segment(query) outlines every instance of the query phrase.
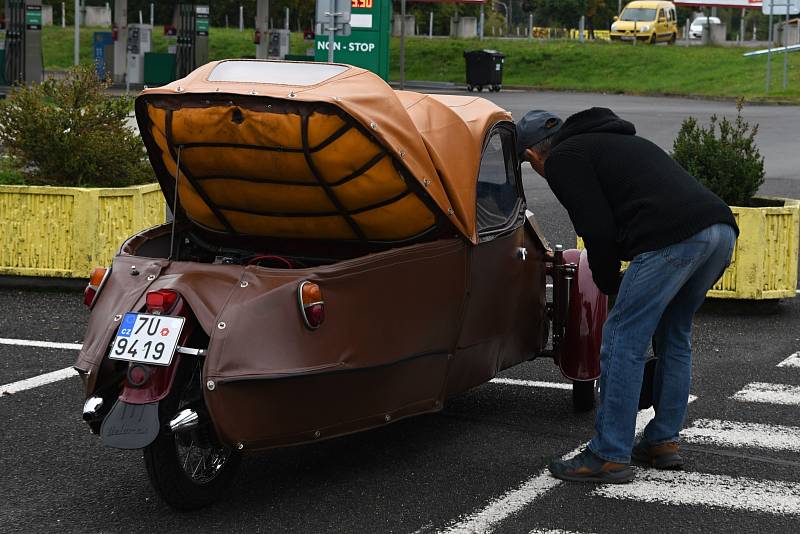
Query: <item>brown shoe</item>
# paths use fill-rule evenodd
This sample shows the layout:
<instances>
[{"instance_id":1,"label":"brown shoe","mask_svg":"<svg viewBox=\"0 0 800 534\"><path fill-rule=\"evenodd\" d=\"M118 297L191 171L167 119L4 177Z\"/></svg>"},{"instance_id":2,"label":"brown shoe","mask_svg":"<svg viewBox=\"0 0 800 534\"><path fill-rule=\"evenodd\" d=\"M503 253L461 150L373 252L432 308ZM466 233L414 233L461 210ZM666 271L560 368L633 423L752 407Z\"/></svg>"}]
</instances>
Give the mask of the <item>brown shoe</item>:
<instances>
[{"instance_id":1,"label":"brown shoe","mask_svg":"<svg viewBox=\"0 0 800 534\"><path fill-rule=\"evenodd\" d=\"M682 469L684 462L679 453L679 447L678 443L670 442L657 445L650 445L641 441L633 449L631 455L633 460L637 462L657 469L670 470L677 470Z\"/></svg>"}]
</instances>

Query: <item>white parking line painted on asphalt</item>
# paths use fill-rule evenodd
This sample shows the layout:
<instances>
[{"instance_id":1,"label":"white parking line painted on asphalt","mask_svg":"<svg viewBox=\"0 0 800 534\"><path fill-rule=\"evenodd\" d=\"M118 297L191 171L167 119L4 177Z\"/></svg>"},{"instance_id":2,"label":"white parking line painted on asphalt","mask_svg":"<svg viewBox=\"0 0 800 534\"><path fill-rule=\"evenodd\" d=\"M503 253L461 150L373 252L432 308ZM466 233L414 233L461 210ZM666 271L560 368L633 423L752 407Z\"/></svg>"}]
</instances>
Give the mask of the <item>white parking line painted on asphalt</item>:
<instances>
[{"instance_id":1,"label":"white parking line painted on asphalt","mask_svg":"<svg viewBox=\"0 0 800 534\"><path fill-rule=\"evenodd\" d=\"M790 385L753 382L744 387L745 388L734 394L732 398L739 401L788 405L800 405L800 387Z\"/></svg>"},{"instance_id":2,"label":"white parking line painted on asphalt","mask_svg":"<svg viewBox=\"0 0 800 534\"><path fill-rule=\"evenodd\" d=\"M774 450L800 451L800 428L794 427L704 419L700 419L693 422L692 426L682 431L681 435L689 442L706 444L727 447L750 447Z\"/></svg>"},{"instance_id":3,"label":"white parking line painted on asphalt","mask_svg":"<svg viewBox=\"0 0 800 534\"><path fill-rule=\"evenodd\" d=\"M560 485L562 481L551 476L548 470L544 469L515 489L507 492L503 495L490 501L484 508L462 519L440 533L445 534L474 534L491 532L497 524L526 507L550 490ZM654 416L654 412L652 408L638 412L636 424L636 434L640 433ZM560 458L564 460L569 459L579 454L588 443L588 441ZM692 395L689 399L690 403L698 398Z\"/></svg>"},{"instance_id":4,"label":"white parking line painted on asphalt","mask_svg":"<svg viewBox=\"0 0 800 534\"><path fill-rule=\"evenodd\" d=\"M800 367L800 352L796 352L783 361L776 366L780 367Z\"/></svg>"},{"instance_id":5,"label":"white parking line painted on asphalt","mask_svg":"<svg viewBox=\"0 0 800 534\"><path fill-rule=\"evenodd\" d=\"M631 500L670 505L691 505L785 515L800 515L800 484L775 480L761 480L693 472L646 470L637 468L635 480L628 484L605 485L597 487L592 495L610 498Z\"/></svg>"},{"instance_id":6,"label":"white parking line painted on asphalt","mask_svg":"<svg viewBox=\"0 0 800 534\"><path fill-rule=\"evenodd\" d=\"M527 534L581 534L581 533L559 529L534 529Z\"/></svg>"},{"instance_id":7,"label":"white parking line painted on asphalt","mask_svg":"<svg viewBox=\"0 0 800 534\"><path fill-rule=\"evenodd\" d=\"M491 380L491 383L498 384L543 388L561 389L572 390L572 384L551 382L537 381L524 380L508 378L496 378Z\"/></svg>"},{"instance_id":8,"label":"white parking line painted on asphalt","mask_svg":"<svg viewBox=\"0 0 800 534\"><path fill-rule=\"evenodd\" d=\"M13 394L30 389L55 382L69 378L73 376L77 376L77 372L71 367L62 369L30 378L0 386L0 397Z\"/></svg>"},{"instance_id":9,"label":"white parking line painted on asphalt","mask_svg":"<svg viewBox=\"0 0 800 534\"><path fill-rule=\"evenodd\" d=\"M81 344L67 343L61 343L30 340L20 339L0 338L0 344L6 345L26 346L44 348L51 348L73 350L79 350L83 347Z\"/></svg>"}]
</instances>

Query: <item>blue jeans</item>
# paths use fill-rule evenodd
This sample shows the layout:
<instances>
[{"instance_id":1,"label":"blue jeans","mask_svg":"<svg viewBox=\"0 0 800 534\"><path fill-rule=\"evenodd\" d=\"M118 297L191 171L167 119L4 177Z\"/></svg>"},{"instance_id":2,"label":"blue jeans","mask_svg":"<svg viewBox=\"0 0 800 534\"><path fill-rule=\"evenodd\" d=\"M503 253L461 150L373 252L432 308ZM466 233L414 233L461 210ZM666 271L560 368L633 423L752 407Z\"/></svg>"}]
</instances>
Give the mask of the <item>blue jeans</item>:
<instances>
[{"instance_id":1,"label":"blue jeans","mask_svg":"<svg viewBox=\"0 0 800 534\"><path fill-rule=\"evenodd\" d=\"M653 445L676 441L685 419L691 380L691 333L693 316L704 300L706 294L729 264L736 238L735 230L727 224L715 224L685 240L662 249L639 254L632 261L623 278L616 301L603 328L601 348L601 369L599 401L595 424L596 434L588 446L593 453L608 461L628 463L635 436L635 424L647 350L652 338L656 347L658 359L655 371L653 397L656 415L644 430L643 441Z\"/></svg>"}]
</instances>

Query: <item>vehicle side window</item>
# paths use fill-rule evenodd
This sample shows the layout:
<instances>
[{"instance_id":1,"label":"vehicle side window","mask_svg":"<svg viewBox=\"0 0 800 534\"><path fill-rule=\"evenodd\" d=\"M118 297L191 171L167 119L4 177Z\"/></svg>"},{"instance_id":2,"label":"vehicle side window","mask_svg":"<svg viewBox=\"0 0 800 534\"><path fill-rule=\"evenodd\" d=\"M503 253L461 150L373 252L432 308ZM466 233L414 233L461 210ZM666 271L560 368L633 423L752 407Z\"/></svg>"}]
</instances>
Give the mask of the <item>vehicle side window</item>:
<instances>
[{"instance_id":1,"label":"vehicle side window","mask_svg":"<svg viewBox=\"0 0 800 534\"><path fill-rule=\"evenodd\" d=\"M665 17L663 9L660 9L658 10L657 19L662 19Z\"/></svg>"},{"instance_id":2,"label":"vehicle side window","mask_svg":"<svg viewBox=\"0 0 800 534\"><path fill-rule=\"evenodd\" d=\"M517 205L519 197L517 188L513 149L513 138L511 132L500 129L491 134L482 156L477 185L477 225L479 233L501 228L507 225L510 219L516 217Z\"/></svg>"}]
</instances>

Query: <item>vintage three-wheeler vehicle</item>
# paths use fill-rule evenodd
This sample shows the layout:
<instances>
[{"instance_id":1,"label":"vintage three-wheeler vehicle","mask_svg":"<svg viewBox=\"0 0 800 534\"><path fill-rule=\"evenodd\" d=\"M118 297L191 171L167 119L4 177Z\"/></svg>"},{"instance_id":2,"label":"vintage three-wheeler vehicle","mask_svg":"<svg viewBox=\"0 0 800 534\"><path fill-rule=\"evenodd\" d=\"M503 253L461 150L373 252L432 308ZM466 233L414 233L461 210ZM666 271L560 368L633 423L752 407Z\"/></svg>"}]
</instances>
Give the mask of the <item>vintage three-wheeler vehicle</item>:
<instances>
[{"instance_id":1,"label":"vintage three-wheeler vehicle","mask_svg":"<svg viewBox=\"0 0 800 534\"><path fill-rule=\"evenodd\" d=\"M483 98L397 92L371 72L347 65L235 60L208 63L180 81L144 92L136 99L136 115L147 152L175 221L134 234L122 246L109 269L95 269L84 297L92 310L83 347L75 365L85 384L84 420L111 447L143 450L146 469L158 494L175 509L191 509L211 503L232 480L243 452L308 443L374 428L414 415L440 411L448 398L492 379L501 370L540 356L552 357L573 386L573 399L578 409L591 409L599 366L600 333L608 302L593 284L585 252L551 247L526 207L511 115Z\"/></svg>"}]
</instances>

